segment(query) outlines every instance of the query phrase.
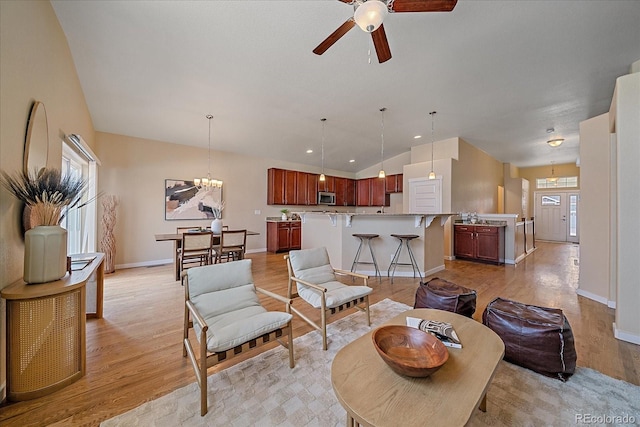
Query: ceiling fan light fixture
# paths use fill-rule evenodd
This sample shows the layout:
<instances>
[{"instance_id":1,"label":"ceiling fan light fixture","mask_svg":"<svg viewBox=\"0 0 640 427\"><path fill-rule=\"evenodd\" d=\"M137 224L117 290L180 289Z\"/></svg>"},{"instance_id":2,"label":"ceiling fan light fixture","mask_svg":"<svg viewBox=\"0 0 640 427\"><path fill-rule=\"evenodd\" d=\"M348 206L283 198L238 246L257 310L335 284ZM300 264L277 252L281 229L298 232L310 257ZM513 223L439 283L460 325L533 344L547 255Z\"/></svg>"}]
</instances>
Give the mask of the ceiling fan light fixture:
<instances>
[{"instance_id":1,"label":"ceiling fan light fixture","mask_svg":"<svg viewBox=\"0 0 640 427\"><path fill-rule=\"evenodd\" d=\"M378 29L382 23L388 12L386 4L379 0L368 0L356 8L354 15L354 19L357 25L364 31L370 33Z\"/></svg>"}]
</instances>

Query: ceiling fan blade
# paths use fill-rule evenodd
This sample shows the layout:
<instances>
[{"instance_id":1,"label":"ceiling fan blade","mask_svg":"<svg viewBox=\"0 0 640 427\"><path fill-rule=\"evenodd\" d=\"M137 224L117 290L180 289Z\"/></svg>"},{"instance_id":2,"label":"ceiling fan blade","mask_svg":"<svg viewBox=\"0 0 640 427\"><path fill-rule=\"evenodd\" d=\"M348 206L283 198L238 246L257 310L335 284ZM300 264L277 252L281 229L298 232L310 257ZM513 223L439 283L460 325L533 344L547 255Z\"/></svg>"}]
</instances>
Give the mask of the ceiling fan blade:
<instances>
[{"instance_id":1,"label":"ceiling fan blade","mask_svg":"<svg viewBox=\"0 0 640 427\"><path fill-rule=\"evenodd\" d=\"M396 0L392 3L391 10L393 12L448 12L453 10L458 0Z\"/></svg>"},{"instance_id":2,"label":"ceiling fan blade","mask_svg":"<svg viewBox=\"0 0 640 427\"><path fill-rule=\"evenodd\" d=\"M371 33L373 41L376 51L378 57L379 63L383 63L387 61L392 57L383 24L381 24L379 28L375 31Z\"/></svg>"},{"instance_id":3,"label":"ceiling fan blade","mask_svg":"<svg viewBox=\"0 0 640 427\"><path fill-rule=\"evenodd\" d=\"M312 52L318 55L321 55L329 48L335 43L343 36L356 25L353 18L350 18L346 21L336 30L317 46Z\"/></svg>"}]
</instances>

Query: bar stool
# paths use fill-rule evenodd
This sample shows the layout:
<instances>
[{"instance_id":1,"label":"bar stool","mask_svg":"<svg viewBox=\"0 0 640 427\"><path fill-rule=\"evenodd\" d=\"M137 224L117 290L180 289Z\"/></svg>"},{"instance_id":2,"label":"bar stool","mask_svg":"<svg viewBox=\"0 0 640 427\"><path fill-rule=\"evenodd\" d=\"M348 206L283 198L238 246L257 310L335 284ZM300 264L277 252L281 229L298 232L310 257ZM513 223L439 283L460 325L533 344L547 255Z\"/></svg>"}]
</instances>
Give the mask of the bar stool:
<instances>
[{"instance_id":1,"label":"bar stool","mask_svg":"<svg viewBox=\"0 0 640 427\"><path fill-rule=\"evenodd\" d=\"M413 277L415 278L416 270L422 282L422 277L418 266L410 246L410 241L420 236L416 235L409 235L391 234L391 236L396 238L400 240L400 243L393 257L390 265L388 271L388 276L391 277L391 283L393 283L393 279L397 265L408 265L412 266L413 272ZM399 260L403 245L404 244L406 246L409 256L411 263L402 263L398 262Z\"/></svg>"},{"instance_id":2,"label":"bar stool","mask_svg":"<svg viewBox=\"0 0 640 427\"><path fill-rule=\"evenodd\" d=\"M351 272L355 272L356 266L359 264L365 264L374 265L375 269L375 275L379 278L379 282L381 282L381 275L377 263L373 250L371 246L371 239L377 238L380 236L377 234L361 234L357 233L351 235L360 239L360 242L351 268ZM369 248L372 260L372 262L367 262L359 261L363 246L367 245Z\"/></svg>"}]
</instances>

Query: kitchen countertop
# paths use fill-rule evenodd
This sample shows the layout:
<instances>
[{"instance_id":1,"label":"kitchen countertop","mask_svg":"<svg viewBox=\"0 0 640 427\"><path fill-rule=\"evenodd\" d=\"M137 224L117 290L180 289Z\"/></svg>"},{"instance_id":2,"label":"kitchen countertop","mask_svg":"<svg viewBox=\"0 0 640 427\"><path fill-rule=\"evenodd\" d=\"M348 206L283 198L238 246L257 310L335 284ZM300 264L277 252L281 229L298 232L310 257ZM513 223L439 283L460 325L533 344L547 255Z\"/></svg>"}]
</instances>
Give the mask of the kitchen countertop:
<instances>
[{"instance_id":1,"label":"kitchen countertop","mask_svg":"<svg viewBox=\"0 0 640 427\"><path fill-rule=\"evenodd\" d=\"M299 222L302 220L298 219L290 219L284 220L280 217L267 217L266 220L268 222Z\"/></svg>"},{"instance_id":2,"label":"kitchen countertop","mask_svg":"<svg viewBox=\"0 0 640 427\"><path fill-rule=\"evenodd\" d=\"M506 222L502 221L493 221L489 220L487 221L474 223L461 221L455 221L453 225L477 226L488 226L501 227L505 227L507 226Z\"/></svg>"}]
</instances>

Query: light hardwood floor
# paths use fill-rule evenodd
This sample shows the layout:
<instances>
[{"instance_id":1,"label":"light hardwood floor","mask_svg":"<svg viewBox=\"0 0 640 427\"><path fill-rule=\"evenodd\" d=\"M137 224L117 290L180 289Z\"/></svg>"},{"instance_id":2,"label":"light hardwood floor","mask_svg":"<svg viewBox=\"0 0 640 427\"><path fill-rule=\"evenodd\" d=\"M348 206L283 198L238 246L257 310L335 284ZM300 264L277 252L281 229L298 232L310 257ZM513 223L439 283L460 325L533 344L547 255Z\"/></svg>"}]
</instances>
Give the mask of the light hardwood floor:
<instances>
[{"instance_id":1,"label":"light hardwood floor","mask_svg":"<svg viewBox=\"0 0 640 427\"><path fill-rule=\"evenodd\" d=\"M107 419L194 382L195 377L187 359L182 357L183 287L174 278L173 265L122 270L106 276L104 302L104 318L87 321L87 374L75 383L49 396L29 401L3 404L0 408L0 426L39 426L54 425L95 426ZM434 275L477 290L478 301L475 319L479 321L486 304L498 296L536 305L562 308L574 331L579 366L590 367L607 375L640 385L640 346L616 340L612 333L614 311L599 303L577 296L579 245L539 243L536 251L517 266L498 266L462 261L446 261L446 270ZM254 281L257 285L284 295L286 291L286 265L282 254L249 254L253 262ZM371 303L388 298L413 306L418 280L396 277L392 286L387 279L370 281L374 290ZM294 318L294 335L299 336L311 330L306 324ZM267 308L284 309L281 305L268 302ZM317 313L309 308L308 315L319 317ZM349 310L331 321L353 312ZM209 372L225 367L220 365Z\"/></svg>"}]
</instances>

